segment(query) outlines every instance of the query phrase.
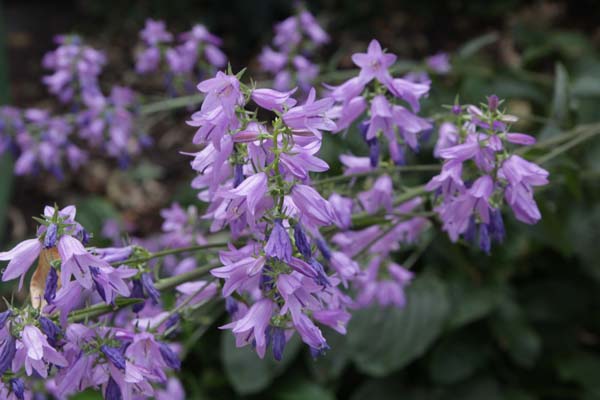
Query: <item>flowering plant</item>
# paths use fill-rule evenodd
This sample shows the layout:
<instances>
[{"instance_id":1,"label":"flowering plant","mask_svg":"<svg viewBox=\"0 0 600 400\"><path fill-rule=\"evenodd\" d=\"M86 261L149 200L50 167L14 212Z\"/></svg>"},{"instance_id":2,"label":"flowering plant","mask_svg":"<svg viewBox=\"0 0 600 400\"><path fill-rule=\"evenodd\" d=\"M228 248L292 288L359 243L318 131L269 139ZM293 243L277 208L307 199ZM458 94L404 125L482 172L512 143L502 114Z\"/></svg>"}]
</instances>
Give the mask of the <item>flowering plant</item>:
<instances>
[{"instance_id":1,"label":"flowering plant","mask_svg":"<svg viewBox=\"0 0 600 400\"><path fill-rule=\"evenodd\" d=\"M308 10L302 9L276 26L273 47L265 47L258 59L262 69L274 78L273 82L253 81L246 70L234 73L221 49L222 41L201 24L178 36L167 31L163 21L148 20L139 35L142 42L136 52L135 69L140 74L159 73L165 80L168 100L149 105L131 87L115 86L104 96L99 78L108 59L77 36L58 36L58 48L44 57L44 66L52 71L43 81L69 113L53 116L45 110L0 108L0 151L16 154L15 175L39 175L46 171L62 179L67 165L74 173L89 163L94 152L116 158L124 168L154 143L141 126L145 115L178 107L194 107L198 98L203 100L186 122L196 130L189 140L196 150L182 151L181 158L189 157L197 203L185 209L177 202L162 210L162 232L154 237L122 239L118 222L107 220L102 232L90 232L78 222L76 206L45 206L33 237L0 254L0 260L8 262L1 275L4 282L19 279L18 292L27 280L28 301L8 303L0 318L0 392L4 398L25 399L45 392L61 400L90 387L109 399L184 398L183 387L176 373L190 348L186 324L196 325L200 334L214 324L234 337L236 347L248 347L259 357L283 362L300 339L315 359L326 357L340 336L350 331L352 315L375 309L402 313L411 300L405 291L421 279L413 268L437 232L443 231L450 239L489 255L505 239L508 208L516 221L532 226L543 217L534 196L536 188L550 184L549 172L540 165L552 156L550 152L538 162L528 159L528 151L572 142L572 134L546 142L512 129L518 118L507 113L502 100L492 93L482 105L453 103L446 112L427 114L423 105L434 88L429 72L448 75L452 66L446 54L429 57L422 68L402 74L396 58L375 39L350 58L357 69L346 81L323 73L308 59L331 39ZM362 142L356 152L338 151L333 161L322 152L334 140ZM432 154L439 162L429 165L412 163L420 152L427 152L432 131L438 133ZM338 157L344 171L338 176L327 172ZM93 245L93 234L110 238L110 246ZM407 186L406 174L417 174L418 184Z\"/></svg>"}]
</instances>

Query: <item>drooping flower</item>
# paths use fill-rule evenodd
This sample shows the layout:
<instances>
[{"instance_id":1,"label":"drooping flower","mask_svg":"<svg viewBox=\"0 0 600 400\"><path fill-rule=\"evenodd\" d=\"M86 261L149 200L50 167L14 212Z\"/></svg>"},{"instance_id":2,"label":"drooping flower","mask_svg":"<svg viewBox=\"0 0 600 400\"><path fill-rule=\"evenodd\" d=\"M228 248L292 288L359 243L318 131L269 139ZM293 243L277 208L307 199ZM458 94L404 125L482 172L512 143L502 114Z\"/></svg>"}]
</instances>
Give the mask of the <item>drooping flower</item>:
<instances>
[{"instance_id":1,"label":"drooping flower","mask_svg":"<svg viewBox=\"0 0 600 400\"><path fill-rule=\"evenodd\" d=\"M92 274L89 266L112 268L108 263L93 255L85 249L80 241L69 235L64 235L59 239L57 248L62 261L61 270L61 277L62 285L65 286L70 280L73 275L78 283L86 289L90 289L93 285Z\"/></svg>"},{"instance_id":2,"label":"drooping flower","mask_svg":"<svg viewBox=\"0 0 600 400\"><path fill-rule=\"evenodd\" d=\"M0 253L0 260L5 261L10 261L2 276L2 280L6 281L21 277L19 285L19 290L22 286L23 280L25 275L33 263L39 256L42 249L42 244L39 239L29 239L20 243L10 251Z\"/></svg>"},{"instance_id":3,"label":"drooping flower","mask_svg":"<svg viewBox=\"0 0 600 400\"><path fill-rule=\"evenodd\" d=\"M439 136L434 149L434 153L433 153L435 157L440 157L440 151L447 148L454 146L458 144L458 128L453 124L449 122L445 122L440 125L439 130Z\"/></svg>"},{"instance_id":4,"label":"drooping flower","mask_svg":"<svg viewBox=\"0 0 600 400\"><path fill-rule=\"evenodd\" d=\"M304 132L312 132L316 137L321 137L321 131L331 131L335 130L337 126L328 115L333 105L334 100L330 98L316 100L316 92L313 87L309 93L307 100L303 105L293 107L283 114L283 121L293 130L299 133Z\"/></svg>"},{"instance_id":5,"label":"drooping flower","mask_svg":"<svg viewBox=\"0 0 600 400\"><path fill-rule=\"evenodd\" d=\"M506 180L508 184L505 190L505 199L512 208L516 218L521 221L528 224L533 224L541 219L541 214L533 197L533 187L546 185L548 182L548 178L549 173L534 163L529 162L516 155L513 155L504 161L498 172L498 177Z\"/></svg>"},{"instance_id":6,"label":"drooping flower","mask_svg":"<svg viewBox=\"0 0 600 400\"><path fill-rule=\"evenodd\" d=\"M412 280L413 274L398 264L392 263L385 265L382 257L376 257L370 262L365 274L359 278L359 292L356 301L356 305L360 307L366 307L376 302L383 307L387 306L404 307L406 303L405 288ZM380 269L386 269L390 279L380 279Z\"/></svg>"},{"instance_id":7,"label":"drooping flower","mask_svg":"<svg viewBox=\"0 0 600 400\"><path fill-rule=\"evenodd\" d=\"M226 115L230 118L232 117L235 110L235 106L241 104L243 101L243 95L240 90L240 83L237 77L219 71L214 78L210 78L198 84L198 90L207 94L203 103L203 109L208 110L212 110L219 106L221 106Z\"/></svg>"},{"instance_id":8,"label":"drooping flower","mask_svg":"<svg viewBox=\"0 0 600 400\"><path fill-rule=\"evenodd\" d=\"M269 298L263 298L252 305L245 315L241 318L228 324L221 326L220 329L231 329L236 336L236 346L241 347L249 343L253 343L260 358L264 357L267 345L267 327L268 327L276 305Z\"/></svg>"},{"instance_id":9,"label":"drooping flower","mask_svg":"<svg viewBox=\"0 0 600 400\"><path fill-rule=\"evenodd\" d=\"M476 180L471 187L461 194L436 208L443 222L443 228L449 235L452 241L456 241L460 235L466 232L472 213L476 213L484 224L489 223L490 207L489 200L494 188L492 178L488 175L484 175Z\"/></svg>"},{"instance_id":10,"label":"drooping flower","mask_svg":"<svg viewBox=\"0 0 600 400\"><path fill-rule=\"evenodd\" d=\"M284 108L291 108L296 104L296 100L290 97L292 94L296 92L296 88L286 92L281 92L271 89L264 88L266 89L253 89L251 96L252 100L261 107L273 111L283 112Z\"/></svg>"},{"instance_id":11,"label":"drooping flower","mask_svg":"<svg viewBox=\"0 0 600 400\"><path fill-rule=\"evenodd\" d=\"M288 262L291 260L292 252L292 244L288 232L283 226L280 220L276 220L265 247L265 253L268 257L275 258L281 261Z\"/></svg>"},{"instance_id":12,"label":"drooping flower","mask_svg":"<svg viewBox=\"0 0 600 400\"><path fill-rule=\"evenodd\" d=\"M32 325L28 325L23 328L21 335L21 340L17 341L17 350L13 364L19 367L24 365L27 375L31 376L34 370L42 377L45 378L48 376L48 365L51 364L61 367L66 367L68 364L67 360L49 344L46 338L38 328Z\"/></svg>"},{"instance_id":13,"label":"drooping flower","mask_svg":"<svg viewBox=\"0 0 600 400\"><path fill-rule=\"evenodd\" d=\"M246 200L249 213L253 216L255 216L257 212L257 207L259 203L263 198L267 191L267 177L264 172L260 172L249 177L243 181L240 185L235 188L232 188L228 190L222 190L218 192L220 196L227 199L233 199L242 198Z\"/></svg>"},{"instance_id":14,"label":"drooping flower","mask_svg":"<svg viewBox=\"0 0 600 400\"><path fill-rule=\"evenodd\" d=\"M309 186L305 185L295 185L292 189L291 193L289 197L293 202L298 211L300 220L305 224L311 226L323 226L328 225L334 222L336 217L331 204L320 195L316 190Z\"/></svg>"}]
</instances>

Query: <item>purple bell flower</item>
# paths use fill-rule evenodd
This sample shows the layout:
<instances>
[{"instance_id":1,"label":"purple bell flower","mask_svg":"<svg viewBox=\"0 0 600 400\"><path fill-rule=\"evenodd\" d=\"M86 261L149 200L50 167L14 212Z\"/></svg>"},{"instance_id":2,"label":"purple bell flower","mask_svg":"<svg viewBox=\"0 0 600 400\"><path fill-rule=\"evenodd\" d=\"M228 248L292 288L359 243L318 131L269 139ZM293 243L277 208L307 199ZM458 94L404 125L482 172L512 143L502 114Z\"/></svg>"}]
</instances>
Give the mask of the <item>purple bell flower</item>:
<instances>
[{"instance_id":1,"label":"purple bell flower","mask_svg":"<svg viewBox=\"0 0 600 400\"><path fill-rule=\"evenodd\" d=\"M122 393L120 388L116 381L111 376L108 380L106 387L104 396L106 400L122 400Z\"/></svg>"},{"instance_id":2,"label":"purple bell flower","mask_svg":"<svg viewBox=\"0 0 600 400\"><path fill-rule=\"evenodd\" d=\"M274 326L271 330L271 343L273 356L276 361L281 361L283 357L284 348L285 350L286 340L285 333L283 329Z\"/></svg>"},{"instance_id":3,"label":"purple bell flower","mask_svg":"<svg viewBox=\"0 0 600 400\"><path fill-rule=\"evenodd\" d=\"M16 398L20 400L24 400L25 398L25 388L23 380L19 378L13 378L9 380L12 392L16 397Z\"/></svg>"},{"instance_id":4,"label":"purple bell flower","mask_svg":"<svg viewBox=\"0 0 600 400\"><path fill-rule=\"evenodd\" d=\"M160 353L167 366L175 370L179 370L181 367L181 362L177 356L173 351L166 343L160 342L159 347Z\"/></svg>"},{"instance_id":5,"label":"purple bell flower","mask_svg":"<svg viewBox=\"0 0 600 400\"><path fill-rule=\"evenodd\" d=\"M160 300L160 292L155 288L153 280L151 274L146 272L141 275L141 279L142 285L148 297L152 300L153 304L159 304Z\"/></svg>"},{"instance_id":6,"label":"purple bell flower","mask_svg":"<svg viewBox=\"0 0 600 400\"><path fill-rule=\"evenodd\" d=\"M56 224L50 224L47 229L45 234L44 241L44 248L48 249L54 247L56 244L57 236L57 232L58 228Z\"/></svg>"},{"instance_id":7,"label":"purple bell flower","mask_svg":"<svg viewBox=\"0 0 600 400\"><path fill-rule=\"evenodd\" d=\"M269 257L277 259L281 261L288 262L291 260L292 252L292 244L288 232L283 226L281 220L276 220L268 240L265 247L265 254Z\"/></svg>"},{"instance_id":8,"label":"purple bell flower","mask_svg":"<svg viewBox=\"0 0 600 400\"><path fill-rule=\"evenodd\" d=\"M11 366L16 353L16 341L14 337L9 333L5 337L0 340L0 375L4 375L4 374Z\"/></svg>"},{"instance_id":9,"label":"purple bell flower","mask_svg":"<svg viewBox=\"0 0 600 400\"><path fill-rule=\"evenodd\" d=\"M311 248L310 243L300 223L297 223L294 227L294 238L296 246L301 255L307 260L312 257L312 252Z\"/></svg>"},{"instance_id":10,"label":"purple bell flower","mask_svg":"<svg viewBox=\"0 0 600 400\"><path fill-rule=\"evenodd\" d=\"M109 361L117 368L122 371L125 371L126 365L126 360L121 350L114 347L110 347L106 345L103 345L99 348Z\"/></svg>"}]
</instances>

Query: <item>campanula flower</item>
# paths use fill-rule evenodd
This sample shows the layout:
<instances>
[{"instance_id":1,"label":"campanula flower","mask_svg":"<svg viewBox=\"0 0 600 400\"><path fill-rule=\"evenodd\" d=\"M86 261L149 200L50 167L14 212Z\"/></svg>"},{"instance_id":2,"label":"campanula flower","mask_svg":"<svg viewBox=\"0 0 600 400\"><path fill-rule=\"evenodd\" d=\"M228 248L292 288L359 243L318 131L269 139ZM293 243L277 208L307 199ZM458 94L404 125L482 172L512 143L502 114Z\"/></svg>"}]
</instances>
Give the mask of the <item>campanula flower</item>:
<instances>
[{"instance_id":1,"label":"campanula flower","mask_svg":"<svg viewBox=\"0 0 600 400\"><path fill-rule=\"evenodd\" d=\"M296 104L296 100L290 97L295 93L297 89L293 89L286 92L281 92L271 89L265 88L263 89L253 89L251 96L252 100L261 107L273 111L283 112L284 108L288 109L292 107Z\"/></svg>"},{"instance_id":2,"label":"campanula flower","mask_svg":"<svg viewBox=\"0 0 600 400\"><path fill-rule=\"evenodd\" d=\"M254 303L242 318L220 327L220 329L231 329L236 336L236 346L241 347L247 344L252 343L255 347L260 358L264 357L267 345L267 327L268 327L276 305L268 298L264 298Z\"/></svg>"}]
</instances>

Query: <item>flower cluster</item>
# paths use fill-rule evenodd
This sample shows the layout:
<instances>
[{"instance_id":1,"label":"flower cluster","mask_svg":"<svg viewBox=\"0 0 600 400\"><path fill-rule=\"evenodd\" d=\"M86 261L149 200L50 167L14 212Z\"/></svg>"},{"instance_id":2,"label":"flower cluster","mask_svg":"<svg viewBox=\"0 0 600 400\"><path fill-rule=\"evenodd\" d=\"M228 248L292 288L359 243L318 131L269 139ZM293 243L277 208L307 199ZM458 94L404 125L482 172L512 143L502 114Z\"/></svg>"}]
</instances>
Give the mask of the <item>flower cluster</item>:
<instances>
[{"instance_id":1,"label":"flower cluster","mask_svg":"<svg viewBox=\"0 0 600 400\"><path fill-rule=\"evenodd\" d=\"M15 175L27 175L34 174L42 170L48 171L58 178L62 178L65 164L72 170L77 170L87 161L88 155L84 150L73 141L73 127L66 119L59 117L52 117L48 112L38 109L28 109L23 111L9 106L0 107L0 154L6 151L15 152L18 156L14 169Z\"/></svg>"},{"instance_id":2,"label":"flower cluster","mask_svg":"<svg viewBox=\"0 0 600 400\"><path fill-rule=\"evenodd\" d=\"M204 149L193 155L192 168L200 173L191 185L200 190L199 198L210 203L205 218L210 219L212 232L228 226L233 237L250 236L250 240L240 248L232 247L219 253L223 266L210 271L213 275L224 280L223 290L233 322L222 327L233 330L238 345L253 344L261 358L270 344L275 358L280 360L286 343L295 331L315 354L327 349L327 344L316 322L330 326L343 333L350 314L345 310L350 300L338 290L340 279L334 275L329 275L315 257L308 236L310 232L317 234L319 228L333 223L337 218L330 203L311 187L309 173L328 170L328 165L314 155L320 150L323 131L333 131L337 126L328 116L334 99L317 99L313 88L304 104L298 105L292 96L295 91L281 92L270 89L250 89L240 82L238 76L219 72L215 77L199 83L198 88L207 95L202 107L188 123L199 128L194 138L195 143L205 145ZM249 101L276 115L270 125L258 120L255 113L244 109Z\"/></svg>"},{"instance_id":3,"label":"flower cluster","mask_svg":"<svg viewBox=\"0 0 600 400\"><path fill-rule=\"evenodd\" d=\"M139 154L143 148L149 146L152 142L151 138L138 127L137 118L139 103L137 96L129 87L113 86L109 97L99 96L95 104L77 114L75 125L82 140L86 141L90 147L101 149L103 153L118 160L122 167L126 167L131 157Z\"/></svg>"},{"instance_id":4,"label":"flower cluster","mask_svg":"<svg viewBox=\"0 0 600 400\"><path fill-rule=\"evenodd\" d=\"M151 143L149 136L139 129L137 121L139 102L135 93L127 87L113 86L109 96L104 95L99 85L98 77L105 62L102 53L84 44L80 37L63 35L56 37L60 47L44 56L44 65L55 70L54 74L44 77L44 81L63 103L69 104L73 114L54 116L48 111L34 108L22 110L7 106L0 108L0 154L11 150L17 157L14 172L18 175L34 175L42 171L48 171L58 178L62 179L66 167L75 172L88 161L91 149L118 160L121 166L126 166L130 158L140 153L143 148Z\"/></svg>"},{"instance_id":5,"label":"flower cluster","mask_svg":"<svg viewBox=\"0 0 600 400\"><path fill-rule=\"evenodd\" d=\"M444 122L440 127L440 133L434 154L444 160L441 172L426 185L427 190L436 192L437 198L437 205L435 209L443 223L443 227L452 241L456 241L462 236L466 241L477 243L482 250L489 253L492 242L502 242L505 234L501 210L503 201L509 204L518 220L528 224L533 224L540 220L541 215L533 196L533 187L548 184L548 172L537 165L522 158L511 149L515 145L533 145L536 139L526 134L510 132L510 124L518 121L516 117L502 112L499 108L501 101L493 94L481 108L471 105L464 107L454 105L455 122Z\"/></svg>"},{"instance_id":6,"label":"flower cluster","mask_svg":"<svg viewBox=\"0 0 600 400\"><path fill-rule=\"evenodd\" d=\"M428 224L424 218L404 218L407 214L420 206L420 199L404 204L393 204L392 179L385 175L374 183L372 188L358 194L359 202L334 194L327 200L317 191L309 174L327 171L329 165L317 156L325 132L340 131L331 117L336 115L334 96L318 100L312 88L306 101L301 105L292 97L296 89L285 92L247 87L232 73L218 72L216 76L200 83L197 88L207 96L201 108L187 124L198 127L193 143L204 145L204 149L193 155L192 168L200 173L191 185L200 190L198 198L210 204L204 218L211 220L211 231L229 228L233 238L250 238L243 247L231 247L219 254L223 267L214 268L211 273L224 281L223 291L233 322L224 326L236 335L238 346L252 344L262 358L270 344L275 359L280 359L286 343L296 331L316 356L329 348L318 325L326 325L343 334L350 316L347 308L366 306L376 302L385 305L404 306L404 288L413 275L388 259L387 255L400 248L399 242L412 243ZM352 214L362 209L371 215L384 211L389 217L383 224L363 230L349 231ZM250 101L275 115L270 124L258 120L257 114L245 108ZM326 226L335 226L345 231L335 235L331 240L339 249L331 249L320 231ZM418 121L426 128L431 125L398 105L395 111ZM364 254L369 266L364 272L353 258ZM363 88L375 77L361 74L360 83ZM351 284L356 290L356 300L344 293ZM386 132L393 135L404 126L395 124ZM380 133L381 125L371 133L373 138ZM351 245L360 239L365 247Z\"/></svg>"},{"instance_id":7,"label":"flower cluster","mask_svg":"<svg viewBox=\"0 0 600 400\"><path fill-rule=\"evenodd\" d=\"M303 91L308 92L319 72L319 67L311 62L310 58L317 49L330 41L328 34L324 31L310 12L305 9L300 9L297 14L289 17L275 26L275 34L272 47L264 47L259 57L259 61L263 70L275 77L273 87L277 90L283 91L288 90L297 84Z\"/></svg>"},{"instance_id":8,"label":"flower cluster","mask_svg":"<svg viewBox=\"0 0 600 400\"><path fill-rule=\"evenodd\" d=\"M19 278L21 282L35 260L39 260L30 282L30 305L20 308L12 307L0 315L0 374L10 377L2 382L0 392L5 394L4 398L28 399L34 387L41 387L34 382L41 378L46 379L42 389L61 399L89 387L101 389L107 399L132 398L132 396L149 397L166 390L181 392L181 385L172 377L168 377L167 371L179 369L180 365L177 355L177 346L163 342L177 322L159 307L160 296L146 267L142 262L134 268L124 262L129 257L139 257L145 250L131 246L119 248L92 249L84 248L89 236L83 227L75 221L76 207L70 206L62 209L46 207L42 216L36 238L24 241L8 252L0 253L0 260L10 261L2 276L3 282ZM108 304L116 310L120 308L117 300L127 297L136 300L132 309L104 315L97 325L83 325L78 322L104 313L88 314L81 306ZM193 304L204 302L217 292L214 284L194 293ZM178 288L183 300L199 282L193 282ZM132 311L138 315L128 316L122 315Z\"/></svg>"},{"instance_id":9,"label":"flower cluster","mask_svg":"<svg viewBox=\"0 0 600 400\"><path fill-rule=\"evenodd\" d=\"M386 140L389 156L395 165L405 165L405 147L415 151L419 150L419 135L431 129L432 123L416 115L420 108L419 100L429 93L429 83L416 83L406 79L393 77L390 72L390 68L395 63L397 56L384 52L377 40L372 40L366 53L357 53L352 56L352 60L360 69L359 75L336 87L329 86L331 96L337 103L331 114L337 123L337 131L346 130L367 111L367 117L359 123L359 128L369 148L370 167L376 168L380 161L381 141Z\"/></svg>"},{"instance_id":10,"label":"flower cluster","mask_svg":"<svg viewBox=\"0 0 600 400\"><path fill-rule=\"evenodd\" d=\"M175 95L179 93L188 93L193 91L193 82L197 82L205 74L214 73L215 68L220 68L226 66L227 58L220 48L222 42L220 38L210 33L204 25L198 24L194 25L190 31L180 34L178 38L179 44L171 46L174 36L166 30L165 22L148 19L145 27L140 33L140 37L143 41L142 48L136 55L136 72L143 74L160 70L164 63L167 71L165 77L167 88L170 94Z\"/></svg>"},{"instance_id":11,"label":"flower cluster","mask_svg":"<svg viewBox=\"0 0 600 400\"><path fill-rule=\"evenodd\" d=\"M416 215L422 207L422 199L418 198L399 204L394 201L394 180L389 174L382 174L376 180L366 180L364 190L358 192L354 198L343 196L334 192L329 199L338 216L338 229L343 230L332 237L332 242L338 246L339 251L322 250L324 255L346 280L350 280L356 288L356 305L362 307L377 303L383 306L394 305L401 307L405 304L404 289L413 274L391 260L390 254L414 244L429 226L427 219ZM347 129L359 119L358 128L369 150L368 156L341 155L340 159L348 176L377 172L377 168L405 164L405 147L417 151L419 147L420 136L431 129L432 123L416 115L420 108L419 100L427 95L430 83L416 83L407 78L394 78L390 71L397 57L383 51L378 41L372 40L366 53L353 54L352 60L360 69L359 75L336 87L329 86L329 96L336 102L331 114L338 126L336 133ZM384 222L361 230L350 230L352 215L361 212L368 215L385 215ZM386 143L390 162L382 153L381 141ZM361 264L367 267L363 272L353 260L362 255ZM319 241L321 248L327 246L324 242ZM354 181L351 186L361 189Z\"/></svg>"},{"instance_id":12,"label":"flower cluster","mask_svg":"<svg viewBox=\"0 0 600 400\"><path fill-rule=\"evenodd\" d=\"M53 71L51 75L46 76L42 79L51 93L55 95L64 103L72 103L75 109L82 105L91 106L95 104L98 97L102 97L99 85L98 78L106 62L106 56L101 52L84 44L83 40L77 35L59 35L54 39L58 45L57 49L44 55L43 66Z\"/></svg>"}]
</instances>

